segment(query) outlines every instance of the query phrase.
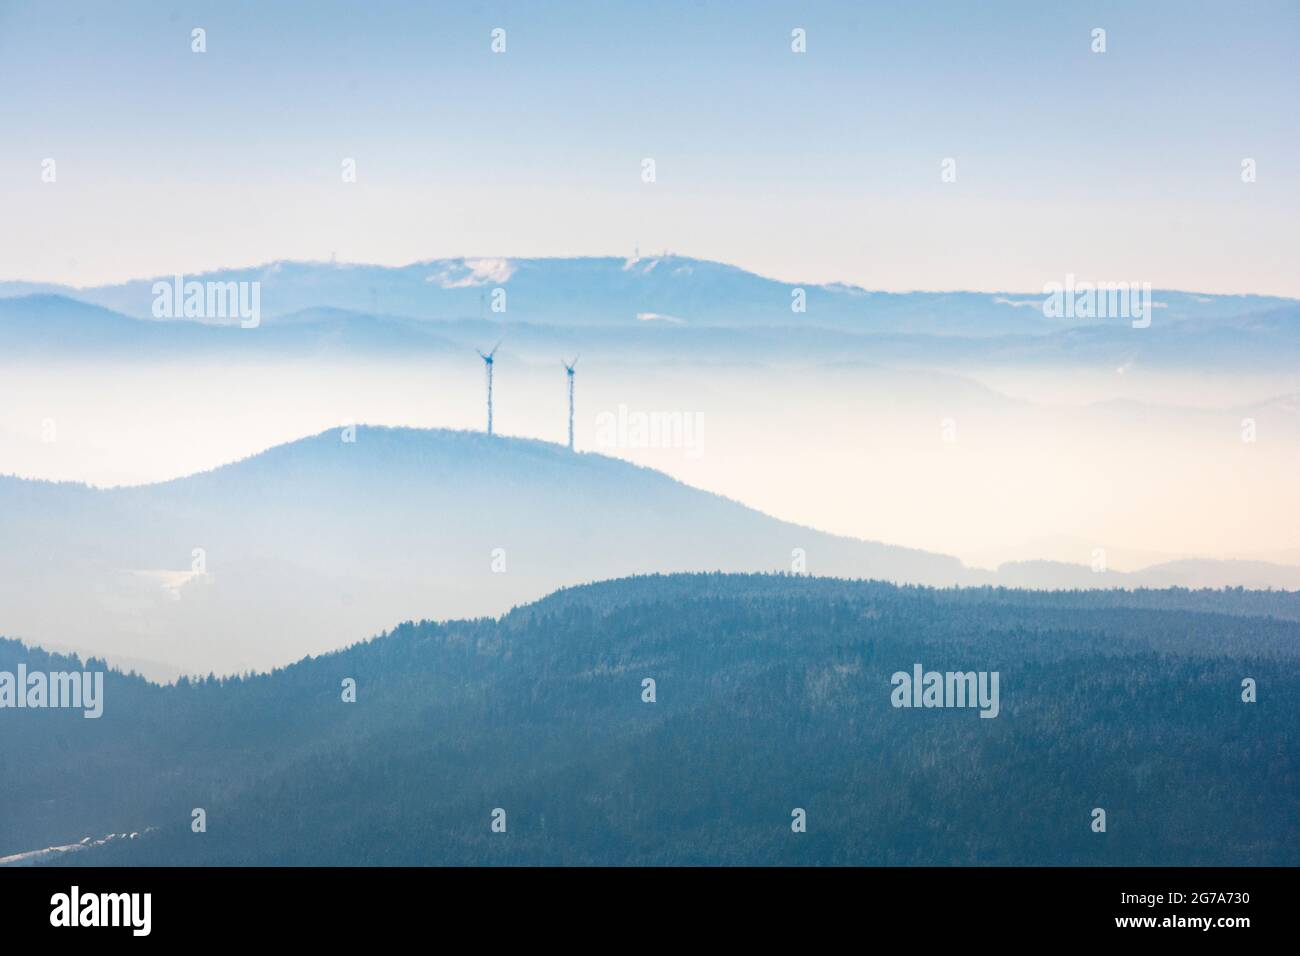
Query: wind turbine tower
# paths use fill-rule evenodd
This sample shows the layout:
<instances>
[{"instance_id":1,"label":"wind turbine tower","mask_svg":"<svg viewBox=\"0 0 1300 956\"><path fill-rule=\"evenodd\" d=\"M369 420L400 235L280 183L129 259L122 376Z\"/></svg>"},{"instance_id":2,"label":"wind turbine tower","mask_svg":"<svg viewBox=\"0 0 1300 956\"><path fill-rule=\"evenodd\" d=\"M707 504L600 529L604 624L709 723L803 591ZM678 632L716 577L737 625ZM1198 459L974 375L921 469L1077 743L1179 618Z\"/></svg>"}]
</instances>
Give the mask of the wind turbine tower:
<instances>
[{"instance_id":1,"label":"wind turbine tower","mask_svg":"<svg viewBox=\"0 0 1300 956\"><path fill-rule=\"evenodd\" d=\"M563 362L567 374L569 410L568 419L568 446L570 451L574 451L574 379L577 357L570 362Z\"/></svg>"},{"instance_id":2,"label":"wind turbine tower","mask_svg":"<svg viewBox=\"0 0 1300 956\"><path fill-rule=\"evenodd\" d=\"M476 350L485 363L487 386L487 433L490 437L493 433L493 406L492 401L494 356L500 344L499 340L493 347L490 352L485 354L480 350Z\"/></svg>"}]
</instances>

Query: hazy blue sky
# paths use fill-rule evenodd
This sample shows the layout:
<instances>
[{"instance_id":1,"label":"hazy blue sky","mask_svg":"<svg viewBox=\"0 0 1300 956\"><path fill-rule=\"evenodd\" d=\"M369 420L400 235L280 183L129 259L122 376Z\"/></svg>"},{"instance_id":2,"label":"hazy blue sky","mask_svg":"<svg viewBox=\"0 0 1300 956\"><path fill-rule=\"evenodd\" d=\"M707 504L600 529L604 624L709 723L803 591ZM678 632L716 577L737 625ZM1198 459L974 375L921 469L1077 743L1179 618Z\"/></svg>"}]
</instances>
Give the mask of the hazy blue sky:
<instances>
[{"instance_id":1,"label":"hazy blue sky","mask_svg":"<svg viewBox=\"0 0 1300 956\"><path fill-rule=\"evenodd\" d=\"M294 257L399 263L439 256L621 254L664 250L722 260L785 279L851 281L875 288L1034 290L1069 273L1095 280L1135 280L1204 291L1300 294L1300 136L1297 112L1300 3L738 3L710 2L598 3L0 3L0 276L86 284ZM807 29L808 53L790 52L791 28ZM206 28L208 53L191 53L191 28ZM507 29L507 53L489 51L492 28ZM1107 53L1090 52L1092 28L1107 29ZM939 181L943 158L957 159L957 182ZM1258 182L1240 181L1244 157L1257 160ZM641 182L642 158L656 160L658 182ZM342 183L343 158L356 159L358 182ZM41 182L43 159L56 159L57 182Z\"/></svg>"}]
</instances>

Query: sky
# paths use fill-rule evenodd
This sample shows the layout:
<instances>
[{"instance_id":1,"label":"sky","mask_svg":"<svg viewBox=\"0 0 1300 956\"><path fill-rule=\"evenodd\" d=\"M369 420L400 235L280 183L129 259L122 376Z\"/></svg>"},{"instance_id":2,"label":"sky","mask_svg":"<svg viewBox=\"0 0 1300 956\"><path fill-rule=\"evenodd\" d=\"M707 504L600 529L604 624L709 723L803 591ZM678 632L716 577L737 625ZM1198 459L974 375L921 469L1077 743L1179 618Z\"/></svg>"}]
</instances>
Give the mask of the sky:
<instances>
[{"instance_id":1,"label":"sky","mask_svg":"<svg viewBox=\"0 0 1300 956\"><path fill-rule=\"evenodd\" d=\"M474 3L29 3L0 0L0 278L91 285L294 258L400 264L437 257L680 254L724 261L789 282L847 281L875 289L1034 291L1069 274L1097 281L1148 281L1158 288L1300 296L1300 125L1296 121L1300 3L935 3L931 4L654 2ZM806 30L807 53L791 52L792 29ZM192 29L206 30L206 53L192 52ZM505 29L506 52L491 51L493 29ZM1106 30L1106 52L1092 52L1094 28ZM1242 160L1255 160L1256 181L1242 182ZM941 181L944 160L955 159L956 181ZM644 159L655 161L655 182L643 182ZM355 160L356 182L343 182L346 159ZM54 159L55 182L41 180L46 159Z\"/></svg>"}]
</instances>

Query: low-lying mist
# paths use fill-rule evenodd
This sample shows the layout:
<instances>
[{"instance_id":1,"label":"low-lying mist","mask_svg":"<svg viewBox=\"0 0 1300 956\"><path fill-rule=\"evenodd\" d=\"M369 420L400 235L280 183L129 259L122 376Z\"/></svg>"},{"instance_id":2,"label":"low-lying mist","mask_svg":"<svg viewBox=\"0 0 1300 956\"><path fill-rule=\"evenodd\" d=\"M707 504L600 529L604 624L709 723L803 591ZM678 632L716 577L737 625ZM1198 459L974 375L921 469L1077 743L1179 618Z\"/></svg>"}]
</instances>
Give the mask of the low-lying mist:
<instances>
[{"instance_id":1,"label":"low-lying mist","mask_svg":"<svg viewBox=\"0 0 1300 956\"><path fill-rule=\"evenodd\" d=\"M975 375L845 364L809 368L727 363L725 356L702 356L690 363L580 360L576 374L576 448L627 459L793 522L832 532L958 555L979 566L1038 556L1090 564L1099 548L1116 569L1179 556L1295 560L1300 513L1293 477L1300 472L1300 401L1285 397L1286 379L1220 381L1207 391L1198 375L1114 373L1108 389L1100 372L1018 373L983 370ZM478 430L485 425L485 389L482 363L472 352L459 359L205 363L87 362L0 370L0 474L111 485L153 482L202 471L322 430L355 423ZM566 382L560 362L514 356L506 345L497 361L494 396L496 433L562 443L567 440Z\"/></svg>"}]
</instances>

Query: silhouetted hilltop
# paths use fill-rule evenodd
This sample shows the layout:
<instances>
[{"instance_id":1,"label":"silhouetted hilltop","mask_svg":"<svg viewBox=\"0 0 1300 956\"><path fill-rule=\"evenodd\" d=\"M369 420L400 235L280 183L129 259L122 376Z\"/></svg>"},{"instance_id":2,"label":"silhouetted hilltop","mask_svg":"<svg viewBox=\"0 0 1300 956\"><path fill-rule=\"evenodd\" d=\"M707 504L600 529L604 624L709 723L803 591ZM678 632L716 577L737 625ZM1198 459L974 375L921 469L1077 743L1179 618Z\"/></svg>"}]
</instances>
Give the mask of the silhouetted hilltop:
<instances>
[{"instance_id":1,"label":"silhouetted hilltop","mask_svg":"<svg viewBox=\"0 0 1300 956\"><path fill-rule=\"evenodd\" d=\"M162 686L110 673L102 719L86 720L76 711L6 711L0 722L0 856L135 831L143 835L65 857L68 863L255 864L687 863L808 864L1285 864L1300 861L1300 819L1292 811L1299 772L1300 622L1157 607L1190 600L1179 592L1050 594L992 589L951 591L787 576L656 575L568 589L495 620L407 623L374 640L267 674ZM972 707L900 709L891 704L893 673L925 670L999 673L998 716L986 720ZM0 669L77 666L0 640ZM491 812L499 806L509 815L506 834L490 832ZM790 832L792 809L807 811L807 833ZM1095 806L1108 812L1106 834L1089 829ZM207 833L190 830L195 807L206 810ZM1256 681L1257 702L1242 701L1244 678ZM355 680L356 703L343 701L346 680Z\"/></svg>"}]
</instances>

